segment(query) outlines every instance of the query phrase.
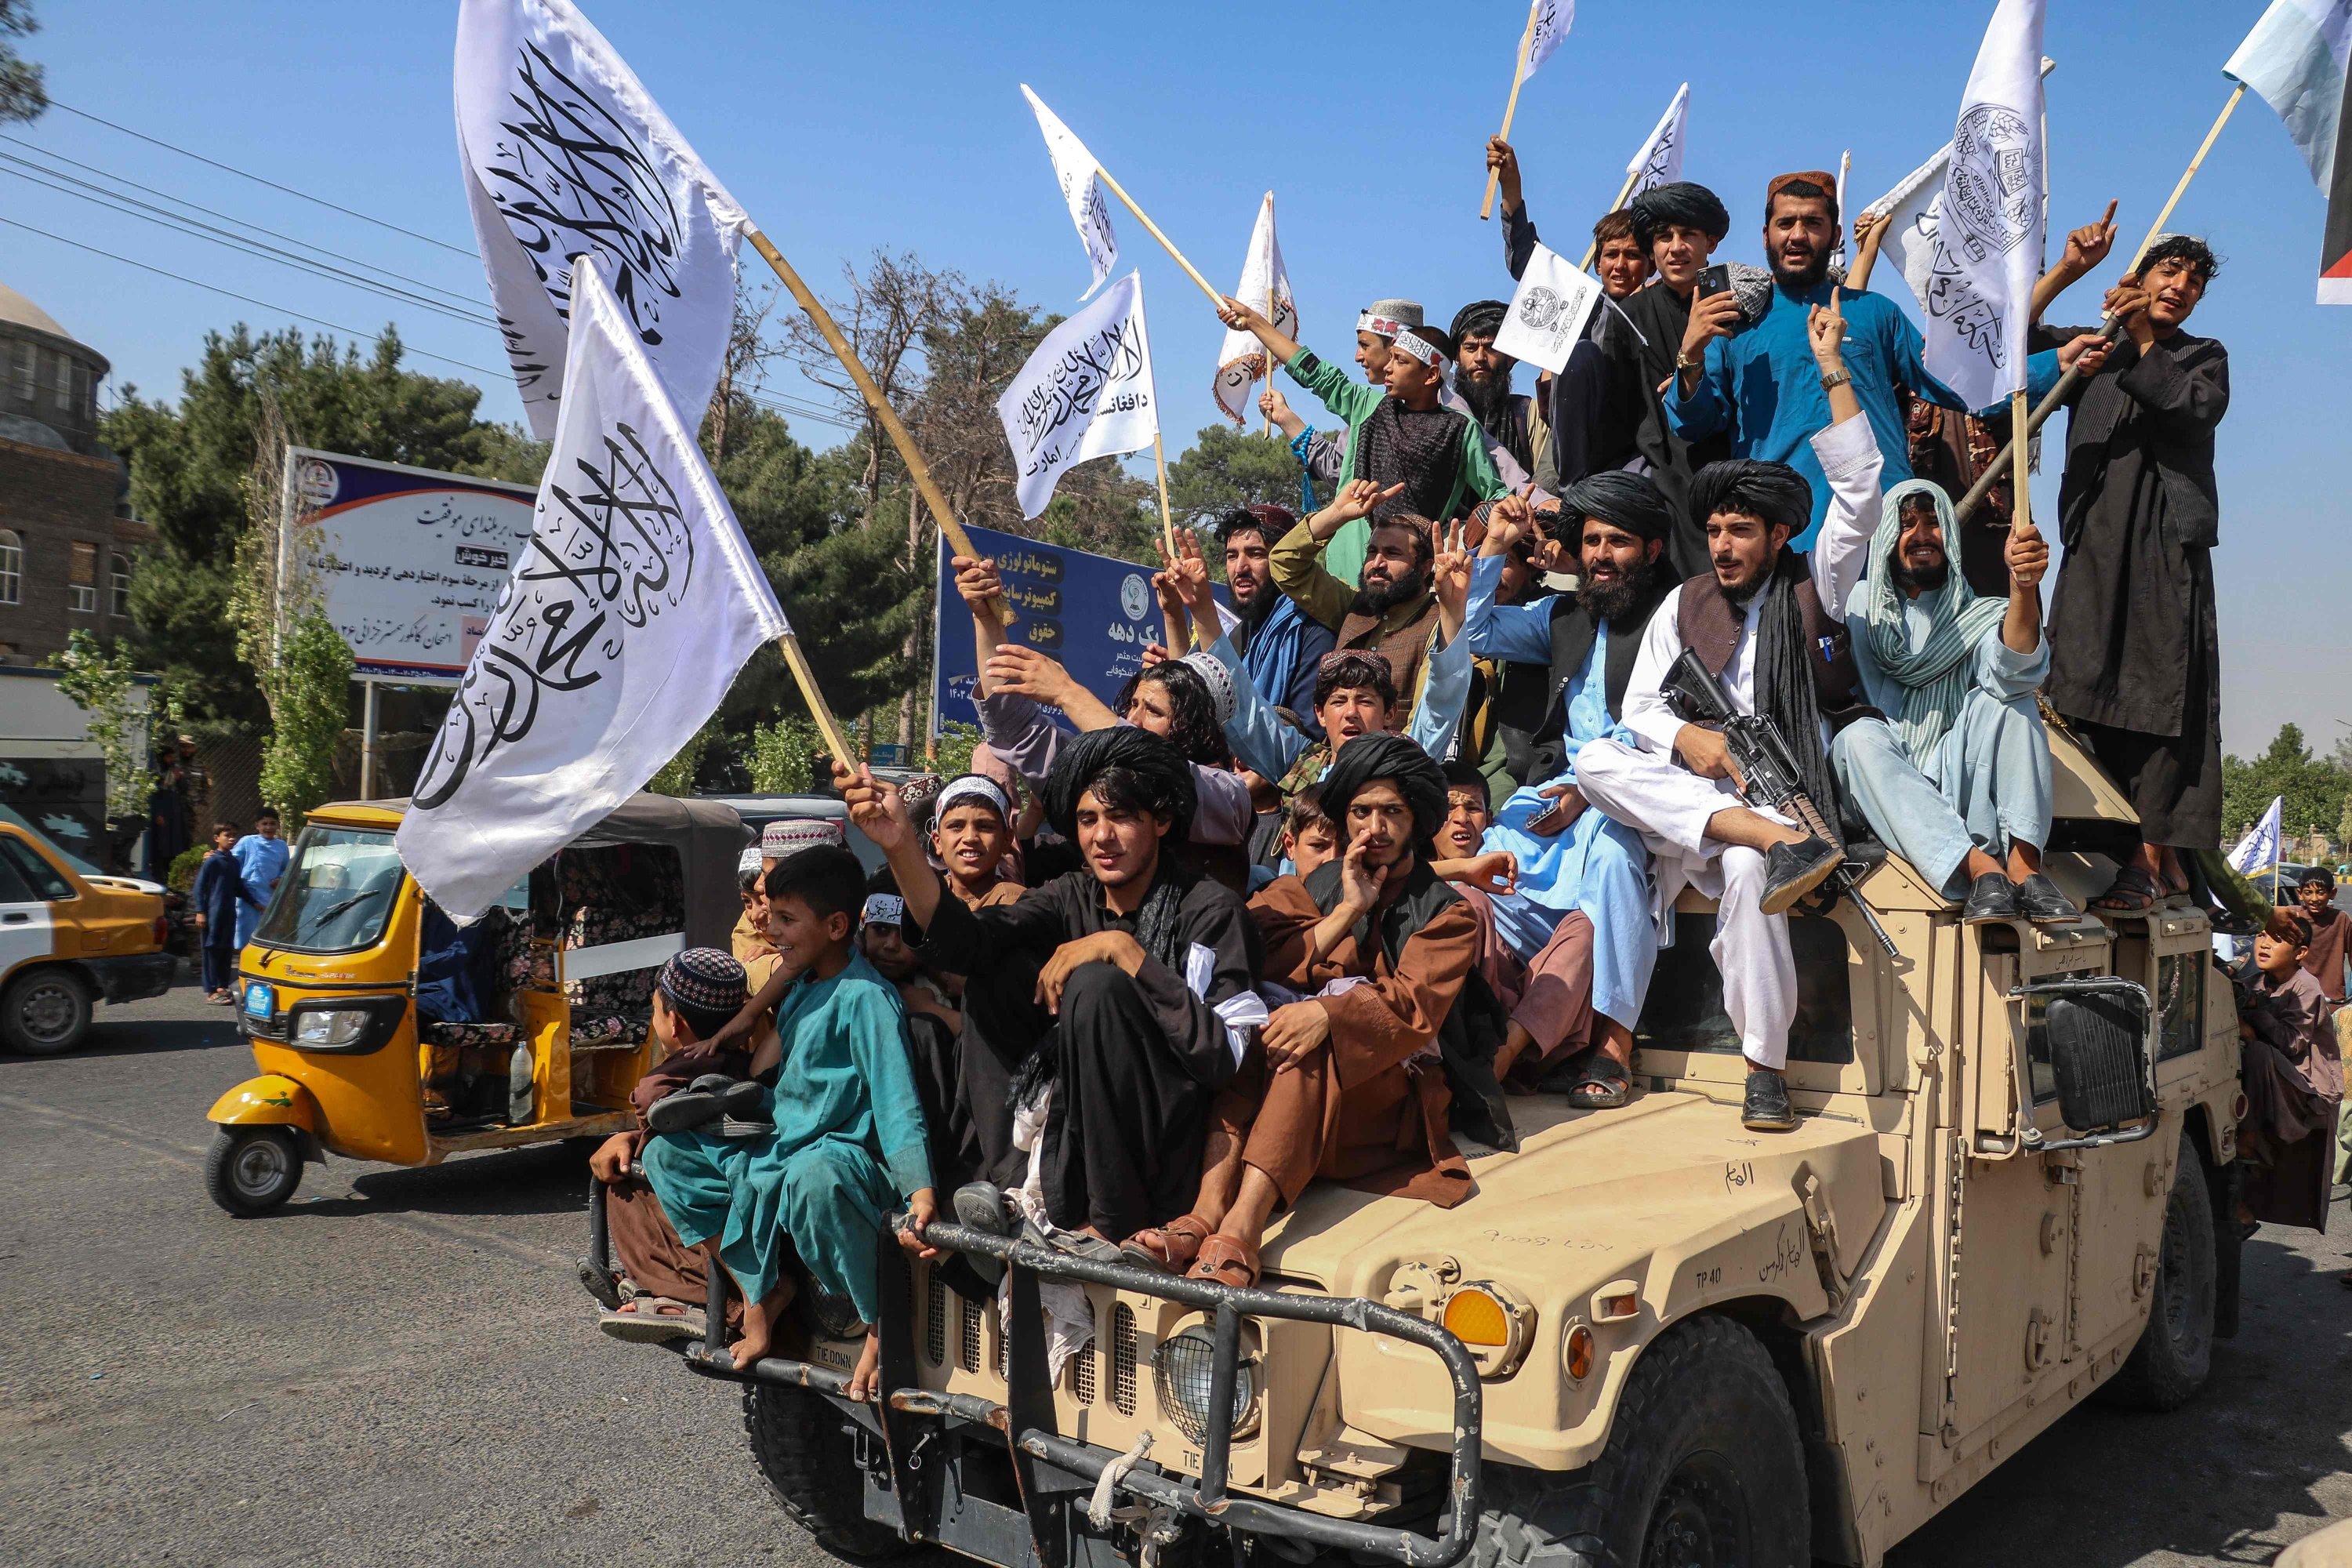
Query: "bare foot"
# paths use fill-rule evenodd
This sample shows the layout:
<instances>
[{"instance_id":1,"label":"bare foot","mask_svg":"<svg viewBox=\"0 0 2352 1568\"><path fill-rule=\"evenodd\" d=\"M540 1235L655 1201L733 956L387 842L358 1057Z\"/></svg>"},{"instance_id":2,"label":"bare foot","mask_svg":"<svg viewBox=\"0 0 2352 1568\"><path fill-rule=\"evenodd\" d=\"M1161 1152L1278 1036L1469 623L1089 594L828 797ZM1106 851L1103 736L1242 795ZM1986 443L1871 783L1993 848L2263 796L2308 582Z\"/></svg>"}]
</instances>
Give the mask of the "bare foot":
<instances>
[{"instance_id":1,"label":"bare foot","mask_svg":"<svg viewBox=\"0 0 2352 1568\"><path fill-rule=\"evenodd\" d=\"M877 1329L869 1329L849 1384L848 1397L861 1403L873 1401L878 1393L878 1366L879 1346Z\"/></svg>"},{"instance_id":2,"label":"bare foot","mask_svg":"<svg viewBox=\"0 0 2352 1568\"><path fill-rule=\"evenodd\" d=\"M770 1333L767 1324L761 1323L755 1329L749 1323L747 1315L746 1332L731 1348L732 1364L737 1371L747 1371L758 1361L766 1355L770 1348Z\"/></svg>"}]
</instances>

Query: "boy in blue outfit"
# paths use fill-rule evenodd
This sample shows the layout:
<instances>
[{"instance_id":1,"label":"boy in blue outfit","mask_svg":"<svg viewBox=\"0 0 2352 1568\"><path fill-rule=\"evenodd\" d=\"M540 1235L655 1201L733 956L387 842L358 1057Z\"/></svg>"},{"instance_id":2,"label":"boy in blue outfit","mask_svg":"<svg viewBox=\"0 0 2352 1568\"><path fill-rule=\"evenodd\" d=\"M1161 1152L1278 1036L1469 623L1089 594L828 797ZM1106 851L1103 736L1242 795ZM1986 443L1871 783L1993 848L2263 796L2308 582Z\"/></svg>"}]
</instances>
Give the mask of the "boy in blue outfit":
<instances>
[{"instance_id":1,"label":"boy in blue outfit","mask_svg":"<svg viewBox=\"0 0 2352 1568\"><path fill-rule=\"evenodd\" d=\"M279 835L279 816L276 810L265 805L256 816L256 831L237 840L231 852L238 868L239 881L233 942L239 952L250 941L289 863L289 847Z\"/></svg>"},{"instance_id":2,"label":"boy in blue outfit","mask_svg":"<svg viewBox=\"0 0 2352 1568\"><path fill-rule=\"evenodd\" d=\"M207 1002L228 1005L236 1000L235 964L237 949L233 942L236 927L240 870L232 850L239 837L237 826L222 820L212 826L212 849L205 855L195 874L191 897L201 956L203 985Z\"/></svg>"}]
</instances>

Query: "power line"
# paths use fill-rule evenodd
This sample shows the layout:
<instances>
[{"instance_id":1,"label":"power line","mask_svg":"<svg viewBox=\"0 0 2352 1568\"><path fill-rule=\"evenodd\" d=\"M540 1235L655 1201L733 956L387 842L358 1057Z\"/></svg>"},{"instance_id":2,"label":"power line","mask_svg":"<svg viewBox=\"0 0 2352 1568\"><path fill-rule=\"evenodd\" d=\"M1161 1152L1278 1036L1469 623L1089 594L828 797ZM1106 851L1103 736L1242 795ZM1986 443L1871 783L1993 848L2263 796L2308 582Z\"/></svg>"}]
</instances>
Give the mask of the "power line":
<instances>
[{"instance_id":1,"label":"power line","mask_svg":"<svg viewBox=\"0 0 2352 1568\"><path fill-rule=\"evenodd\" d=\"M150 273L186 284L352 336L358 339L381 343L383 336L334 322L94 247L0 215L0 223L93 254L115 260ZM512 374L511 368L493 369L417 348L403 341L403 351L498 378Z\"/></svg>"},{"instance_id":2,"label":"power line","mask_svg":"<svg viewBox=\"0 0 2352 1568\"><path fill-rule=\"evenodd\" d=\"M0 163L18 163L22 168L0 168L0 173L116 213L150 222L182 235L205 240L257 258L275 261L313 277L362 289L398 302L435 310L472 326L495 327L495 320L486 313L469 311L264 244L133 198L105 191L89 182L44 168L0 152ZM86 188L79 191L55 182L61 180Z\"/></svg>"},{"instance_id":3,"label":"power line","mask_svg":"<svg viewBox=\"0 0 2352 1568\"><path fill-rule=\"evenodd\" d=\"M473 247L463 247L399 226L193 152L170 142L142 132L52 99L48 105L78 117L252 182L388 230L471 258L477 254Z\"/></svg>"},{"instance_id":4,"label":"power line","mask_svg":"<svg viewBox=\"0 0 2352 1568\"><path fill-rule=\"evenodd\" d=\"M0 135L1 140L29 150L52 163L67 164L111 182L226 222L238 228L268 237L394 279L401 283L453 299L470 308L476 303L472 297L272 229L70 157L15 135ZM73 176L36 164L28 164L55 178L73 180ZM0 158L21 163L26 161L0 153ZM109 190L105 194L120 197L120 193Z\"/></svg>"}]
</instances>

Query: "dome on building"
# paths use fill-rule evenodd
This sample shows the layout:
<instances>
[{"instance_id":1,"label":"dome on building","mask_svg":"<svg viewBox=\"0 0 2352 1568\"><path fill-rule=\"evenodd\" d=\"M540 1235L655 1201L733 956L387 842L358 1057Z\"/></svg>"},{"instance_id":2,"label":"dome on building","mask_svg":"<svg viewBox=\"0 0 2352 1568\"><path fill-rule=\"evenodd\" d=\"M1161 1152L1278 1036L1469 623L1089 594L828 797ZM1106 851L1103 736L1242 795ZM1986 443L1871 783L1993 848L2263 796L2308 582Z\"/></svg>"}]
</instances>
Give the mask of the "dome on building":
<instances>
[{"instance_id":1,"label":"dome on building","mask_svg":"<svg viewBox=\"0 0 2352 1568\"><path fill-rule=\"evenodd\" d=\"M29 300L4 283L0 283L0 328L15 326L26 328L70 342L76 341L58 322Z\"/></svg>"}]
</instances>

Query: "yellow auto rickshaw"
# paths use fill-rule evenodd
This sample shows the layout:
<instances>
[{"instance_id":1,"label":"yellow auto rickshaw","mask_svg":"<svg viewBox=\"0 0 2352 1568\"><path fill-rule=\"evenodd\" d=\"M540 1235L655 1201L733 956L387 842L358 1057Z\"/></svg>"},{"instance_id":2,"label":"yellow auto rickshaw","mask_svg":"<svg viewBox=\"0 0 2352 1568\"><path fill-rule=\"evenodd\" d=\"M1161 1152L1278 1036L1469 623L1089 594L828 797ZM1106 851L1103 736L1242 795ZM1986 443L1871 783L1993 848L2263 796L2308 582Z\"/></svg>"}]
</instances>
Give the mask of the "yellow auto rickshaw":
<instances>
[{"instance_id":1,"label":"yellow auto rickshaw","mask_svg":"<svg viewBox=\"0 0 2352 1568\"><path fill-rule=\"evenodd\" d=\"M635 796L520 880L483 919L461 930L433 906L404 869L394 847L405 800L329 805L310 814L272 901L238 961L237 1010L260 1073L221 1096L208 1113L217 1131L205 1165L208 1192L222 1207L239 1215L265 1213L291 1197L305 1163L335 1155L412 1166L436 1163L453 1153L608 1134L632 1126L628 1095L653 1059L648 1005L656 969L685 946L724 946L740 910L735 869L749 834L735 811L719 804L646 794Z\"/></svg>"}]
</instances>

